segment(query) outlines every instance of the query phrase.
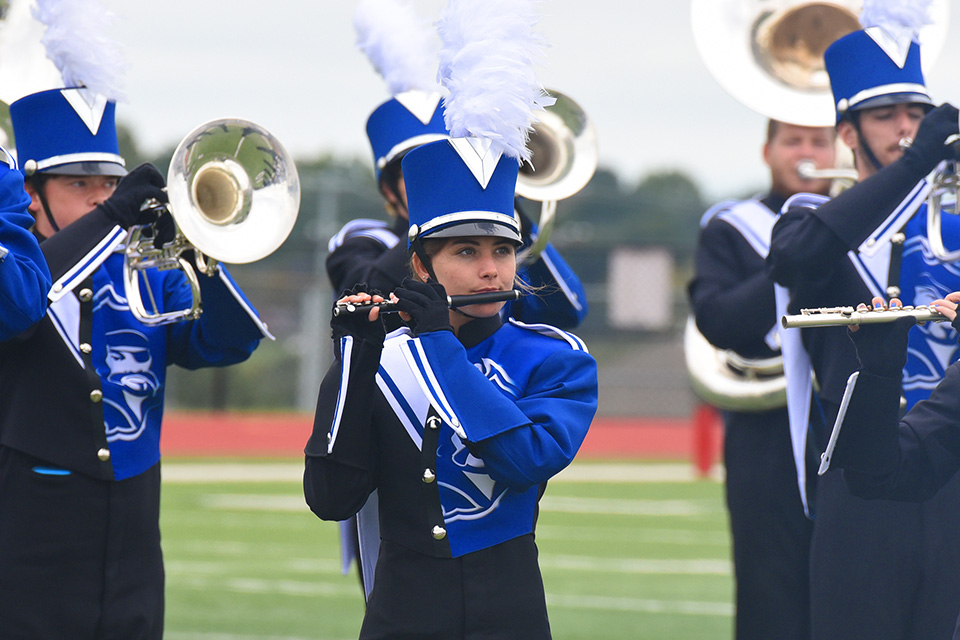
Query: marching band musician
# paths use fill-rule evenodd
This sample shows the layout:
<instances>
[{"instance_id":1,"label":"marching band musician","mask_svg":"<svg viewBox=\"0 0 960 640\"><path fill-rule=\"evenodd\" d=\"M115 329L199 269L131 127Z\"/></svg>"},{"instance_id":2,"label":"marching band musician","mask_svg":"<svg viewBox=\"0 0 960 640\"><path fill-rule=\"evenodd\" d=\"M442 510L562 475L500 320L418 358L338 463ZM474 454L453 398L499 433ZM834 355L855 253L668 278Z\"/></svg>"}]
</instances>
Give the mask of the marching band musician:
<instances>
[{"instance_id":1,"label":"marching band musician","mask_svg":"<svg viewBox=\"0 0 960 640\"><path fill-rule=\"evenodd\" d=\"M445 296L514 289L516 278L516 251L523 240L513 203L520 158L525 157L525 131L534 108L542 105L539 88L501 82L512 70L489 66L505 58L522 65L534 55L511 28L511 42L497 43L505 54L495 60L459 58L449 66L457 85L493 98L508 85L515 93L513 104L530 104L524 112L502 108L509 95L487 105L500 117L483 123L468 108L477 101L449 99L444 110L448 121L458 122L449 139L428 143L408 152L402 162L411 220L408 244L412 274L392 296L409 325L386 335L377 312L335 316L332 325L341 353L321 385L314 430L307 444L304 489L308 505L322 519L341 520L357 512L375 488L379 495L380 551L360 638L550 638L550 631L533 534L538 500L547 480L569 464L583 440L597 407L597 365L578 338L558 328L501 320L501 302L448 309ZM452 1L440 22L467 31L490 16L517 24L533 24L532 4L508 0L481 5ZM340 301L358 303L382 300L357 284ZM499 84L465 81L472 71L493 71L481 75ZM489 33L508 32L488 23Z\"/></svg>"},{"instance_id":2,"label":"marching band musician","mask_svg":"<svg viewBox=\"0 0 960 640\"><path fill-rule=\"evenodd\" d=\"M765 411L723 411L726 502L730 516L736 584L736 639L809 638L809 548L812 525L804 514L796 481L786 406ZM730 349L747 358L771 358L779 353L776 331L774 284L766 272L764 263L776 214L789 196L802 192L829 193L830 180L802 180L796 169L801 161L812 160L818 169L833 167L835 160L835 133L832 128L800 126L770 119L762 155L770 170L771 188L767 194L750 200L723 202L704 214L695 259L695 275L689 286L690 303L700 332L717 348ZM744 316L744 308L753 310Z\"/></svg>"},{"instance_id":3,"label":"marching band musician","mask_svg":"<svg viewBox=\"0 0 960 640\"><path fill-rule=\"evenodd\" d=\"M924 84L916 35L922 24L906 24L902 19L923 14L926 3L907 12L874 3L860 16L865 28L841 38L826 51L825 60L836 105L838 134L853 152L860 183L833 199L802 194L789 199L773 231L768 266L773 280L789 289L789 310L845 304L894 291L911 304L923 304L960 287L950 267L928 258L923 200L930 186L923 178L952 153L946 143L958 130L958 110L948 103L935 108ZM954 483L928 502L910 505L886 501L867 501L850 496L839 474L829 473L818 479L815 500L801 487L815 521L811 552L811 623L813 640L841 638L901 639L946 637L953 627L960 598L960 548L944 541L960 526L960 482ZM781 332L787 377L790 420L797 449L812 445L819 454L827 444L827 428L837 415L848 375L857 369L856 353L842 328ZM931 381L943 376L936 366L955 357L955 337L939 329L913 332L904 385L909 406L930 392ZM786 297L778 293L778 315L787 312ZM960 238L960 228L945 228L945 237ZM820 388L812 393L811 367ZM904 151L906 137L913 143Z\"/></svg>"},{"instance_id":4,"label":"marching band musician","mask_svg":"<svg viewBox=\"0 0 960 640\"><path fill-rule=\"evenodd\" d=\"M375 177L391 222L372 219L359 219L348 222L330 241L325 265L332 290L338 295L358 282L366 283L370 290L386 293L397 289L408 272L409 255L406 241L409 225L408 201L401 160L408 152L426 143L450 138L441 105L442 91L436 84L435 57L424 44L432 35L423 31L421 22L408 5L392 0L364 0L358 4L354 19L358 44L393 92L393 96L373 110L366 123L366 133L372 151ZM504 305L501 314L529 323L546 323L565 329L576 328L588 313L586 293L580 280L552 244L548 244L538 259L521 269L520 279L538 293ZM361 584L367 596L372 585L378 539L376 520L376 497L374 493L370 505L360 513L360 531L352 518L340 526L345 573L351 560L356 559ZM519 198L516 207L521 220L521 232L524 247L532 246L537 227L521 212ZM385 315L380 317L389 331L403 326L397 315Z\"/></svg>"},{"instance_id":5,"label":"marching band musician","mask_svg":"<svg viewBox=\"0 0 960 640\"><path fill-rule=\"evenodd\" d=\"M37 239L30 231L34 221L27 211L30 199L24 190L23 176L17 169L16 160L0 146L0 301L0 341L7 340L27 329L42 318L46 310L46 296L51 284L49 270L41 252Z\"/></svg>"},{"instance_id":6,"label":"marching band musician","mask_svg":"<svg viewBox=\"0 0 960 640\"><path fill-rule=\"evenodd\" d=\"M128 226L155 221L156 213L141 208L146 200L166 201L163 178L150 164L127 173L118 150L114 103L81 87L34 93L13 103L10 110L37 235L54 280L46 316L25 333L0 345L0 520L0 635L5 638L161 638L163 633L164 579L159 527L160 467L159 443L166 367L172 363L188 368L229 365L247 359L268 331L225 269L211 277L199 276L204 311L198 320L165 325L143 325L131 312L123 291L124 243ZM188 308L193 296L182 271L151 271L141 275L157 295L158 311Z\"/></svg>"}]
</instances>

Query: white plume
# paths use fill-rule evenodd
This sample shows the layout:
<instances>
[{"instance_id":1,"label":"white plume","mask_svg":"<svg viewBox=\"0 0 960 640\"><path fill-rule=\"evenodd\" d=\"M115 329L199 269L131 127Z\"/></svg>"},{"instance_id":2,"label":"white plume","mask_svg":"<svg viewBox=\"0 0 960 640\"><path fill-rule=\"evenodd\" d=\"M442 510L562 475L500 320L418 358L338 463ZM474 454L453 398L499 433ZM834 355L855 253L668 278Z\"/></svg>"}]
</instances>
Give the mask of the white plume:
<instances>
[{"instance_id":1,"label":"white plume","mask_svg":"<svg viewBox=\"0 0 960 640\"><path fill-rule=\"evenodd\" d=\"M915 41L921 29L932 23L930 12L932 0L864 0L860 16L860 22L865 28L878 27L892 35L909 34Z\"/></svg>"},{"instance_id":2,"label":"white plume","mask_svg":"<svg viewBox=\"0 0 960 640\"><path fill-rule=\"evenodd\" d=\"M123 100L122 77L126 66L119 47L105 35L106 28L113 22L115 15L107 10L96 0L37 0L33 13L36 19L47 26L42 42L50 59L59 70L66 87L83 86L112 100Z\"/></svg>"},{"instance_id":3,"label":"white plume","mask_svg":"<svg viewBox=\"0 0 960 640\"><path fill-rule=\"evenodd\" d=\"M419 18L410 5L396 0L361 0L356 9L354 19L357 46L364 52L377 71L385 80L392 95L413 89L436 91L436 64L435 35L427 22Z\"/></svg>"},{"instance_id":4,"label":"white plume","mask_svg":"<svg viewBox=\"0 0 960 640\"><path fill-rule=\"evenodd\" d=\"M445 124L453 137L476 137L491 140L491 149L521 160L529 160L530 152L526 146L533 125L537 120L535 113L554 103L537 80L534 68L542 59L545 42L533 29L540 20L536 12L539 0L450 0L437 25L441 40L439 79L450 94L445 98Z\"/></svg>"}]
</instances>

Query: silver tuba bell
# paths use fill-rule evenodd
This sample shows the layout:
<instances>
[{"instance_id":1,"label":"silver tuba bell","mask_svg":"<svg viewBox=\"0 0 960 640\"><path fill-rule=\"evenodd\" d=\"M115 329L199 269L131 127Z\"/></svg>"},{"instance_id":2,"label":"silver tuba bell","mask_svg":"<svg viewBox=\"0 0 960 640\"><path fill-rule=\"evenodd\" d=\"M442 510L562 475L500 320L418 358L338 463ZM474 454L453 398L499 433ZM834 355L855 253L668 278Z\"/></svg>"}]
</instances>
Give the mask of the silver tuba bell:
<instances>
[{"instance_id":1,"label":"silver tuba bell","mask_svg":"<svg viewBox=\"0 0 960 640\"><path fill-rule=\"evenodd\" d=\"M298 214L300 195L299 179L294 162L283 147L269 132L246 120L226 118L205 123L186 136L174 152L167 175L168 209L176 225L175 238L159 247L154 244L155 226L135 226L130 229L125 250L124 282L130 309L142 323L153 325L196 319L202 313L200 289L196 271L208 275L216 275L218 262L239 264L257 261L274 252L291 232ZM182 270L192 290L193 302L189 308L173 311L160 311L147 279L139 273L149 268ZM153 310L147 311L141 291L142 280ZM194 249L195 265L191 265L182 253Z\"/></svg>"},{"instance_id":2,"label":"silver tuba bell","mask_svg":"<svg viewBox=\"0 0 960 640\"><path fill-rule=\"evenodd\" d=\"M783 358L779 356L763 359L746 359L732 351L714 348L698 330L693 317L689 315L684 334L684 347L685 361L692 387L696 395L705 402L720 409L736 411L762 411L787 406L786 379L783 374Z\"/></svg>"},{"instance_id":3,"label":"silver tuba bell","mask_svg":"<svg viewBox=\"0 0 960 640\"><path fill-rule=\"evenodd\" d=\"M695 43L707 68L722 87L733 97L752 109L770 118L798 125L813 126L834 126L835 108L823 59L824 52L836 39L862 28L858 19L864 0L692 0L691 21ZM930 9L931 24L920 31L924 70L929 70L946 41L949 8L947 0L933 0Z\"/></svg>"},{"instance_id":4,"label":"silver tuba bell","mask_svg":"<svg viewBox=\"0 0 960 640\"><path fill-rule=\"evenodd\" d=\"M533 262L546 246L555 221L557 202L578 193L592 178L598 163L597 137L593 125L582 108L570 97L557 91L547 90L548 94L556 99L555 104L546 108L544 113L539 114L539 122L535 123L528 142L532 164L523 164L520 169L516 189L517 196L542 203L536 241L519 259L526 262Z\"/></svg>"}]
</instances>

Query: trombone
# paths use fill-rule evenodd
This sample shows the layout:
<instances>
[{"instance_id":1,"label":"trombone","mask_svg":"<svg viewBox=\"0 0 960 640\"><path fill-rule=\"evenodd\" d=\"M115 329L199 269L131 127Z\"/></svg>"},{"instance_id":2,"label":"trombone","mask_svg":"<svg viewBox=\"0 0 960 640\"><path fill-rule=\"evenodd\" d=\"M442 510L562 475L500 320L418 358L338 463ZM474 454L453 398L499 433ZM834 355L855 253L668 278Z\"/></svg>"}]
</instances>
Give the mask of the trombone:
<instances>
[{"instance_id":1,"label":"trombone","mask_svg":"<svg viewBox=\"0 0 960 640\"><path fill-rule=\"evenodd\" d=\"M244 120L226 117L203 124L187 135L174 152L167 175L168 206L151 201L144 204L170 213L176 226L174 239L156 247L156 224L131 227L125 247L124 286L131 312L145 325L158 325L197 319L203 311L197 272L210 276L217 275L219 262L239 264L254 262L274 252L290 234L298 214L300 197L299 179L294 162L278 140L260 126ZM171 311L161 310L147 278L139 273L151 268L182 270L191 289L193 300L188 308ZM141 290L141 279L152 309L146 308ZM194 265L183 255L191 249L195 256Z\"/></svg>"}]
</instances>

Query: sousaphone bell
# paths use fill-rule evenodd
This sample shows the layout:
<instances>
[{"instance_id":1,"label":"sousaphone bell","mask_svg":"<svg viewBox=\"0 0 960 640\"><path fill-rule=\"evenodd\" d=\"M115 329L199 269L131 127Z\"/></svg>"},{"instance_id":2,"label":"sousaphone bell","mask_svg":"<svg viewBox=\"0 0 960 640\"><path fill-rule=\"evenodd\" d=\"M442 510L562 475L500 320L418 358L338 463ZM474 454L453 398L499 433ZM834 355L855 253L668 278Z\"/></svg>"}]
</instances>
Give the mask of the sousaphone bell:
<instances>
[{"instance_id":1,"label":"sousaphone bell","mask_svg":"<svg viewBox=\"0 0 960 640\"><path fill-rule=\"evenodd\" d=\"M238 264L253 262L266 257L280 247L292 230L299 210L300 188L295 164L278 140L260 126L244 120L225 118L203 124L185 137L174 152L167 175L168 205L160 207L170 212L176 227L174 238L160 247L155 246L156 225L131 227L125 252L124 282L130 309L142 323L153 325L196 319L202 310L197 271L210 276L217 274L219 262ZM189 308L172 311L160 310L148 280L139 273L150 268L182 270L192 290L193 302ZM141 291L141 279L151 304L151 310L146 309ZM194 265L182 254L192 249L195 256Z\"/></svg>"}]
</instances>

